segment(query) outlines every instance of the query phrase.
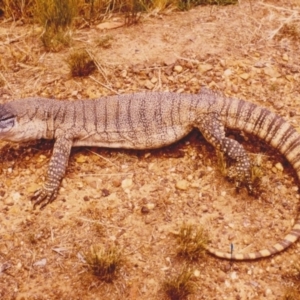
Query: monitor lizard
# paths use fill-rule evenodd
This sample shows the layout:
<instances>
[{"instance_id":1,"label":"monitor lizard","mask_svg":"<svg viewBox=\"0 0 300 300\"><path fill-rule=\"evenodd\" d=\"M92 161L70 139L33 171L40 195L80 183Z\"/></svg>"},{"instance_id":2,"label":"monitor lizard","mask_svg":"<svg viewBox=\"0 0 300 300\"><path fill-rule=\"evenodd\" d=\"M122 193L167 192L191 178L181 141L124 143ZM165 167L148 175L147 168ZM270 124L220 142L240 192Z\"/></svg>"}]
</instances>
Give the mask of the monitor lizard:
<instances>
[{"instance_id":1,"label":"monitor lizard","mask_svg":"<svg viewBox=\"0 0 300 300\"><path fill-rule=\"evenodd\" d=\"M235 181L236 186L245 185L249 192L253 192L251 177L251 162L244 148L236 141L225 136L224 128L236 129L256 136L278 150L291 164L300 180L300 134L281 117L267 109L249 102L224 96L204 88L197 94L180 94L168 92L155 92L128 94L104 97L94 100L78 100L72 101L48 99L38 97L14 100L0 105L0 139L7 141L20 142L38 139L55 139L53 151L48 168L46 180L42 188L37 190L32 197L35 208L38 204L42 209L57 197L60 183L65 173L72 146L93 146L115 148L140 149L153 149L169 145L179 140L188 134L193 128L197 128L209 143L213 145L216 150L235 162L228 170L228 176ZM289 233L280 241L274 245L263 250L251 253L227 253L216 250L208 246L206 251L218 257L235 260L252 260L273 255L285 249L295 242L300 237L300 217L298 217Z\"/></svg>"}]
</instances>

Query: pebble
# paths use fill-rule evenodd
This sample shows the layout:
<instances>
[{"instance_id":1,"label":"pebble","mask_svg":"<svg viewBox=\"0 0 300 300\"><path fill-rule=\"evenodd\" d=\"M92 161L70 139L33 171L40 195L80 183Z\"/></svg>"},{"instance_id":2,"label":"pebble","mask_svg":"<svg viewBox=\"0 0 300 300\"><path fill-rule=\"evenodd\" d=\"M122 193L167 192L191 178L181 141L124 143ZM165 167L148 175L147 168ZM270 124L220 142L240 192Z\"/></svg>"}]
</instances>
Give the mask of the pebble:
<instances>
[{"instance_id":1,"label":"pebble","mask_svg":"<svg viewBox=\"0 0 300 300\"><path fill-rule=\"evenodd\" d=\"M87 157L81 154L75 158L76 162L79 163L85 163L87 161Z\"/></svg>"},{"instance_id":2,"label":"pebble","mask_svg":"<svg viewBox=\"0 0 300 300\"><path fill-rule=\"evenodd\" d=\"M29 185L26 190L28 191L26 192L30 194L33 193L41 187L41 186L35 183L33 183Z\"/></svg>"},{"instance_id":3,"label":"pebble","mask_svg":"<svg viewBox=\"0 0 300 300\"><path fill-rule=\"evenodd\" d=\"M279 171L282 172L284 169L281 163L280 164L279 162L275 164L275 168Z\"/></svg>"},{"instance_id":4,"label":"pebble","mask_svg":"<svg viewBox=\"0 0 300 300\"><path fill-rule=\"evenodd\" d=\"M178 65L174 66L174 71L178 73L181 73L183 71L183 67L181 65Z\"/></svg>"},{"instance_id":5,"label":"pebble","mask_svg":"<svg viewBox=\"0 0 300 300\"><path fill-rule=\"evenodd\" d=\"M109 190L108 190L104 188L103 190L102 188L102 196L105 197L109 196L110 194Z\"/></svg>"},{"instance_id":6,"label":"pebble","mask_svg":"<svg viewBox=\"0 0 300 300\"><path fill-rule=\"evenodd\" d=\"M43 259L40 260L35 262L34 264L33 262L33 266L44 267L46 265L47 261L44 257Z\"/></svg>"},{"instance_id":7,"label":"pebble","mask_svg":"<svg viewBox=\"0 0 300 300\"><path fill-rule=\"evenodd\" d=\"M147 203L146 207L150 210L153 210L155 206L155 204L153 203Z\"/></svg>"},{"instance_id":8,"label":"pebble","mask_svg":"<svg viewBox=\"0 0 300 300\"><path fill-rule=\"evenodd\" d=\"M267 67L264 69L264 73L270 77L273 78L277 78L281 76L281 75L275 68L271 67Z\"/></svg>"},{"instance_id":9,"label":"pebble","mask_svg":"<svg viewBox=\"0 0 300 300\"><path fill-rule=\"evenodd\" d=\"M184 180L178 180L176 183L175 187L179 190L187 190L188 186L188 181Z\"/></svg>"},{"instance_id":10,"label":"pebble","mask_svg":"<svg viewBox=\"0 0 300 300\"><path fill-rule=\"evenodd\" d=\"M226 273L221 270L219 270L217 277L219 282L225 282L226 278Z\"/></svg>"},{"instance_id":11,"label":"pebble","mask_svg":"<svg viewBox=\"0 0 300 300\"><path fill-rule=\"evenodd\" d=\"M144 88L145 87L150 90L154 88L154 84L149 80L146 80L144 84Z\"/></svg>"},{"instance_id":12,"label":"pebble","mask_svg":"<svg viewBox=\"0 0 300 300\"><path fill-rule=\"evenodd\" d=\"M146 206L142 206L141 211L142 214L148 214L150 211Z\"/></svg>"},{"instance_id":13,"label":"pebble","mask_svg":"<svg viewBox=\"0 0 300 300\"><path fill-rule=\"evenodd\" d=\"M244 80L248 80L250 76L249 73L242 73L241 75L240 73L240 77Z\"/></svg>"},{"instance_id":14,"label":"pebble","mask_svg":"<svg viewBox=\"0 0 300 300\"><path fill-rule=\"evenodd\" d=\"M15 202L19 201L21 197L20 193L16 192L15 192L11 194L12 201Z\"/></svg>"},{"instance_id":15,"label":"pebble","mask_svg":"<svg viewBox=\"0 0 300 300\"><path fill-rule=\"evenodd\" d=\"M114 179L112 182L112 185L115 187L120 187L122 182L120 182L122 181L118 179Z\"/></svg>"},{"instance_id":16,"label":"pebble","mask_svg":"<svg viewBox=\"0 0 300 300\"><path fill-rule=\"evenodd\" d=\"M158 80L157 77L152 77L151 79L151 83L155 84L155 82L156 84Z\"/></svg>"},{"instance_id":17,"label":"pebble","mask_svg":"<svg viewBox=\"0 0 300 300\"><path fill-rule=\"evenodd\" d=\"M213 69L213 65L209 64L203 64L198 66L198 70L202 73L206 73L206 72L211 70Z\"/></svg>"},{"instance_id":18,"label":"pebble","mask_svg":"<svg viewBox=\"0 0 300 300\"><path fill-rule=\"evenodd\" d=\"M230 275L230 277L233 281L234 280L238 279L237 273L236 272L232 272Z\"/></svg>"},{"instance_id":19,"label":"pebble","mask_svg":"<svg viewBox=\"0 0 300 300\"><path fill-rule=\"evenodd\" d=\"M164 60L164 64L168 66L175 64L177 60L176 56L169 55L165 57Z\"/></svg>"},{"instance_id":20,"label":"pebble","mask_svg":"<svg viewBox=\"0 0 300 300\"><path fill-rule=\"evenodd\" d=\"M285 53L284 53L282 57L282 58L284 61L288 61L289 59L288 55Z\"/></svg>"},{"instance_id":21,"label":"pebble","mask_svg":"<svg viewBox=\"0 0 300 300\"><path fill-rule=\"evenodd\" d=\"M132 178L127 178L123 180L121 184L121 185L124 190L132 186L133 182Z\"/></svg>"},{"instance_id":22,"label":"pebble","mask_svg":"<svg viewBox=\"0 0 300 300\"><path fill-rule=\"evenodd\" d=\"M120 73L121 77L125 78L126 76L127 78L127 70L123 69L125 70L122 70L121 75Z\"/></svg>"},{"instance_id":23,"label":"pebble","mask_svg":"<svg viewBox=\"0 0 300 300\"><path fill-rule=\"evenodd\" d=\"M201 207L201 211L204 212L208 212L208 207L206 205L202 205Z\"/></svg>"},{"instance_id":24,"label":"pebble","mask_svg":"<svg viewBox=\"0 0 300 300\"><path fill-rule=\"evenodd\" d=\"M269 296L273 294L271 289L267 288L264 293L265 296Z\"/></svg>"},{"instance_id":25,"label":"pebble","mask_svg":"<svg viewBox=\"0 0 300 300\"><path fill-rule=\"evenodd\" d=\"M226 69L224 72L224 76L228 77L228 76L232 75L233 71L230 69Z\"/></svg>"}]
</instances>

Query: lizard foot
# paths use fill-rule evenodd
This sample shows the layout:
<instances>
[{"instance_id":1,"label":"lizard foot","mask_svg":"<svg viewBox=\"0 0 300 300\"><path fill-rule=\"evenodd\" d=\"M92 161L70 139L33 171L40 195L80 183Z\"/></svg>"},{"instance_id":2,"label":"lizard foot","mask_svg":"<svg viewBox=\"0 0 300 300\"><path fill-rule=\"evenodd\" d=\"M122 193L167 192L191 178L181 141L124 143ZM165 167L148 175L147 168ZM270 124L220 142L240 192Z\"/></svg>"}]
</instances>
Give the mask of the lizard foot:
<instances>
[{"instance_id":1,"label":"lizard foot","mask_svg":"<svg viewBox=\"0 0 300 300\"><path fill-rule=\"evenodd\" d=\"M36 191L35 192L31 198L31 200L33 203L33 209L35 209L37 205L41 205L40 208L41 211L43 209L57 197L58 191L57 189L49 188L48 188L44 186L43 188L39 189Z\"/></svg>"},{"instance_id":2,"label":"lizard foot","mask_svg":"<svg viewBox=\"0 0 300 300\"><path fill-rule=\"evenodd\" d=\"M236 191L239 192L240 188L243 186L245 186L249 194L249 195L253 195L254 191L253 188L253 184L251 176L249 169L243 169L236 165L229 167L227 173L227 178L231 181L235 183Z\"/></svg>"}]
</instances>

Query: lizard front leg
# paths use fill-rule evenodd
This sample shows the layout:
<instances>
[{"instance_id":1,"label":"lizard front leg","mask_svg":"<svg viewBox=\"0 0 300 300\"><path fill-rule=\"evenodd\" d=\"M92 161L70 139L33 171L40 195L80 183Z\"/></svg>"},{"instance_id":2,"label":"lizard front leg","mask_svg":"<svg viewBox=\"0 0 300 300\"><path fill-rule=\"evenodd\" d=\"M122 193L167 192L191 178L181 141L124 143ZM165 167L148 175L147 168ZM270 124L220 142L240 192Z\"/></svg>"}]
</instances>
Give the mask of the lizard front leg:
<instances>
[{"instance_id":1,"label":"lizard front leg","mask_svg":"<svg viewBox=\"0 0 300 300\"><path fill-rule=\"evenodd\" d=\"M61 181L65 173L68 163L69 157L73 142L73 138L69 135L64 135L57 138L54 145L52 157L51 157L47 173L46 181L41 189L38 189L31 198L34 204L34 209L37 205L41 205L40 209L42 209L48 204L52 202L57 196L60 184Z\"/></svg>"},{"instance_id":2,"label":"lizard front leg","mask_svg":"<svg viewBox=\"0 0 300 300\"><path fill-rule=\"evenodd\" d=\"M237 190L238 190L241 184L245 185L249 193L253 193L253 190L251 176L251 163L248 155L244 148L236 141L225 136L225 132L224 127L217 113L211 113L200 117L198 122L198 126L197 126L207 141L215 147L216 151L224 154L225 156L233 161L233 165L228 168L227 173L227 177L235 182Z\"/></svg>"}]
</instances>

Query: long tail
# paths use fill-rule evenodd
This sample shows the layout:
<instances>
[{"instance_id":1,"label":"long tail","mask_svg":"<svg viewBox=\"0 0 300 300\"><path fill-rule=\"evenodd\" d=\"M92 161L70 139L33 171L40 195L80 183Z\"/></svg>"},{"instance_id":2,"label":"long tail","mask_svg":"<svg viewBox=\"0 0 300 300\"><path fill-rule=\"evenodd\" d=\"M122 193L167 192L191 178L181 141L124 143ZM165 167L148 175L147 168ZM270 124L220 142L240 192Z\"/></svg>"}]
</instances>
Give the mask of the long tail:
<instances>
[{"instance_id":1,"label":"long tail","mask_svg":"<svg viewBox=\"0 0 300 300\"><path fill-rule=\"evenodd\" d=\"M295 128L279 116L265 108L263 108L252 103L241 100L223 97L219 95L215 94L216 104L217 109L220 113L221 117L224 121L224 125L228 128L240 130L258 137L279 151L290 163L296 172L300 181L300 135ZM265 257L271 256L284 250L297 241L300 236L300 216L298 216L294 225L288 234L282 240L268 248L256 252L248 253L228 253L219 251L209 247L207 251L215 256L226 259L239 260L254 260Z\"/></svg>"}]
</instances>

